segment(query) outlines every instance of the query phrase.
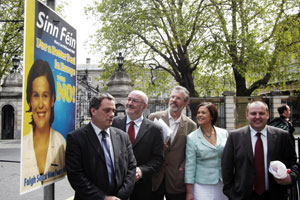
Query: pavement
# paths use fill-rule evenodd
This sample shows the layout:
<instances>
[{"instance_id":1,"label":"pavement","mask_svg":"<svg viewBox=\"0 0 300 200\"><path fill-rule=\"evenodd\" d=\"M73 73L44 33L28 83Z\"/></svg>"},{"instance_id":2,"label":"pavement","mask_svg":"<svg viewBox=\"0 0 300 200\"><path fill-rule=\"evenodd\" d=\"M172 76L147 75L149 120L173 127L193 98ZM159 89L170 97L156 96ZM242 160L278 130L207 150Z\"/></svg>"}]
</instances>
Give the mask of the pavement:
<instances>
[{"instance_id":1,"label":"pavement","mask_svg":"<svg viewBox=\"0 0 300 200\"><path fill-rule=\"evenodd\" d=\"M20 140L0 140L0 192L0 200L38 200L47 199L44 196L44 192L43 188L40 188L31 192L25 193L27 194L20 195L20 150L21 144ZM71 187L66 177L61 180L54 183L55 200L69 200L73 199L74 191Z\"/></svg>"}]
</instances>

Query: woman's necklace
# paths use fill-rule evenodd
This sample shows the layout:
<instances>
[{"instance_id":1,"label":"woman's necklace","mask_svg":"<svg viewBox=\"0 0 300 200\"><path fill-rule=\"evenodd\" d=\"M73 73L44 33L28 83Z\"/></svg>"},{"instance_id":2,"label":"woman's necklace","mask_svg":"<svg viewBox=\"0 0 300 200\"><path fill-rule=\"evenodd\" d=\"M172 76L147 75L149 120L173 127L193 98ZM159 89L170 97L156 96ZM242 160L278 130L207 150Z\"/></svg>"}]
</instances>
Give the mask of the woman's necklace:
<instances>
[{"instance_id":1,"label":"woman's necklace","mask_svg":"<svg viewBox=\"0 0 300 200\"><path fill-rule=\"evenodd\" d=\"M204 134L208 137L206 138L210 138L212 136L212 132L210 135Z\"/></svg>"},{"instance_id":2,"label":"woman's necklace","mask_svg":"<svg viewBox=\"0 0 300 200\"><path fill-rule=\"evenodd\" d=\"M211 135L209 135L205 133L206 136L209 140L212 135L213 135L214 131L213 129L210 134Z\"/></svg>"}]
</instances>

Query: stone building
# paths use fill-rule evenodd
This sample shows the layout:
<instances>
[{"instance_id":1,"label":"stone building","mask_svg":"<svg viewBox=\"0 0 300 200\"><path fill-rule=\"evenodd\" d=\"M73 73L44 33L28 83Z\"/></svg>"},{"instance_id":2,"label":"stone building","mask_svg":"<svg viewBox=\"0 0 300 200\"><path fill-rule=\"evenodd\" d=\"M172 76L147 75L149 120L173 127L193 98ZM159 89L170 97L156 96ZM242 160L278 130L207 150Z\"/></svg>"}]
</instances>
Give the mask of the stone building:
<instances>
[{"instance_id":1,"label":"stone building","mask_svg":"<svg viewBox=\"0 0 300 200\"><path fill-rule=\"evenodd\" d=\"M76 69L77 75L77 81L76 85L77 89L76 94L76 127L79 127L83 125L88 123L90 119L88 111L89 103L90 98L97 93L102 91L102 89L104 86L102 81L98 79L103 71L98 65L99 64L92 64L90 58L86 58L86 63L82 64L78 64Z\"/></svg>"},{"instance_id":2,"label":"stone building","mask_svg":"<svg viewBox=\"0 0 300 200\"><path fill-rule=\"evenodd\" d=\"M77 67L77 114L76 118L77 122L77 127L87 124L90 120L89 112L88 111L90 98L98 93L103 92L104 83L99 78L103 70L98 64L92 64L90 59L88 57L85 64L79 64ZM114 96L116 99L116 115L120 115L125 114L125 105L127 97L129 93L132 89L133 85L129 76L123 69L122 66L123 63L119 63L119 66L115 72L110 78L108 82L108 88L107 92Z\"/></svg>"},{"instance_id":3,"label":"stone building","mask_svg":"<svg viewBox=\"0 0 300 200\"><path fill-rule=\"evenodd\" d=\"M1 86L0 91L0 107L1 111L0 120L0 139L20 139L21 137L22 112L22 75L18 70L14 69L9 75L5 77Z\"/></svg>"}]
</instances>

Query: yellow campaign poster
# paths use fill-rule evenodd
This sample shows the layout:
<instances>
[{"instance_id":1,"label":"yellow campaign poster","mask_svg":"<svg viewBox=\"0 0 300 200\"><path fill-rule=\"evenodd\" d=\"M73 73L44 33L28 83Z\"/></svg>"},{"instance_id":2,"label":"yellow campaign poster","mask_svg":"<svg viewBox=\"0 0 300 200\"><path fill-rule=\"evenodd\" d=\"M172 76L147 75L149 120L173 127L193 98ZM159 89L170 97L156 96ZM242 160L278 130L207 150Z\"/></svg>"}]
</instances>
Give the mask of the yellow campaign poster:
<instances>
[{"instance_id":1,"label":"yellow campaign poster","mask_svg":"<svg viewBox=\"0 0 300 200\"><path fill-rule=\"evenodd\" d=\"M23 108L21 150L21 160L20 193L22 194L52 183L61 179L66 175L65 162L66 137L68 133L75 129L76 71L76 30L67 23L51 9L42 3L36 0L25 0L25 24L24 47L25 63L23 85Z\"/></svg>"}]
</instances>

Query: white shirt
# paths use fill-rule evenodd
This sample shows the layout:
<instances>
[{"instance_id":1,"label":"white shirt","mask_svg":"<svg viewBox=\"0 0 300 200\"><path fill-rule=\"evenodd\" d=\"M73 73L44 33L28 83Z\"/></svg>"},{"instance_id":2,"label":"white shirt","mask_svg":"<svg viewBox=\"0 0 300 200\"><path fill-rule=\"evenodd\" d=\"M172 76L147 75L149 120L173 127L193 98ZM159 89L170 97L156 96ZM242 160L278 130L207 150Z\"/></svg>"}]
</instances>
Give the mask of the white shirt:
<instances>
[{"instance_id":1,"label":"white shirt","mask_svg":"<svg viewBox=\"0 0 300 200\"><path fill-rule=\"evenodd\" d=\"M128 134L128 129L130 125L130 122L133 121L134 121L135 125L134 123L135 137L135 138L137 137L139 130L143 120L143 115L141 115L141 117L135 120L131 120L129 116L127 114L126 121L126 131Z\"/></svg>"},{"instance_id":2,"label":"white shirt","mask_svg":"<svg viewBox=\"0 0 300 200\"><path fill-rule=\"evenodd\" d=\"M113 164L113 168L114 166L114 153L111 139L110 135L110 131L109 128L105 130L103 130L99 128L91 121L91 124L94 130L99 141L101 145L102 146L103 146L102 141L102 134L99 132L103 131L107 132L107 136L106 141L108 142L110 149L110 153L109 151Z\"/></svg>"},{"instance_id":3,"label":"white shirt","mask_svg":"<svg viewBox=\"0 0 300 200\"><path fill-rule=\"evenodd\" d=\"M266 126L261 132L260 130L261 135L261 139L263 144L264 152L264 156L265 174L265 189L268 190L269 188L268 174L267 159L267 152L268 148L267 141L267 131ZM255 145L258 137L257 136L257 131L255 130L249 125L250 129L251 137L252 147L253 153L253 157L255 153Z\"/></svg>"},{"instance_id":4,"label":"white shirt","mask_svg":"<svg viewBox=\"0 0 300 200\"><path fill-rule=\"evenodd\" d=\"M171 131L172 129L172 134L170 136L170 140L171 144L172 144L176 135L179 125L179 124L181 120L181 114L180 117L175 121L173 117L171 115L169 110L168 112L169 124Z\"/></svg>"}]
</instances>

